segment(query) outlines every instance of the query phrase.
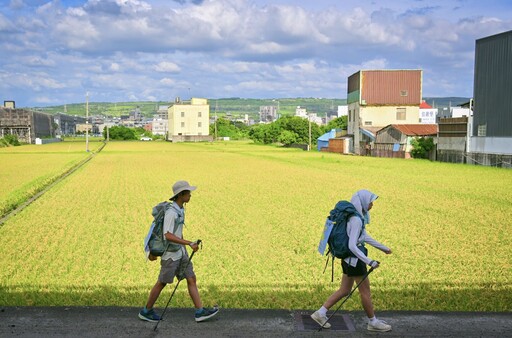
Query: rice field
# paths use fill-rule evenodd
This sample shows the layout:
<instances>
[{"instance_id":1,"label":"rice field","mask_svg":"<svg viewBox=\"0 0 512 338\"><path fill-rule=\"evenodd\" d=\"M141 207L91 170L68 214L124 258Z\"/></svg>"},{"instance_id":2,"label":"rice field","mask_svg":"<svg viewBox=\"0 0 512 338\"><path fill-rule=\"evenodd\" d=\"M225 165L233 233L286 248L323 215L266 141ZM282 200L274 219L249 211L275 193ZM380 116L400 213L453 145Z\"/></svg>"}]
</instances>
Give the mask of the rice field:
<instances>
[{"instance_id":1,"label":"rice field","mask_svg":"<svg viewBox=\"0 0 512 338\"><path fill-rule=\"evenodd\" d=\"M379 310L512 311L512 247L509 243L512 232L512 170L421 161L348 156L263 146L242 142L175 144L163 142L111 142L89 162L0 227L0 303L7 306L38 305L143 306L158 274L159 262L145 262L142 244L150 223L152 206L168 198L174 181L184 179L199 187L187 207L185 239L203 239L203 248L193 259L203 302L229 308L315 309L338 286L338 282L330 283L330 270L323 274L325 260L316 250L326 216L339 199L349 199L357 189L369 189L380 196L372 210L372 222L367 229L374 237L392 248L393 255L385 255L370 247L369 257L381 261L381 267L370 276L375 307ZM173 300L173 306L191 307L185 284L180 286ZM57 149L31 154L35 162L41 156L65 156L67 143L63 142ZM15 178L28 158L17 168L14 163L8 167L7 174ZM354 297L343 306L347 310L360 309L358 298ZM156 305L164 307L171 288L164 291ZM0 159L15 162L17 154L0 153ZM336 280L341 277L341 266L335 268ZM7 190L16 190L20 185L13 184Z\"/></svg>"},{"instance_id":2,"label":"rice field","mask_svg":"<svg viewBox=\"0 0 512 338\"><path fill-rule=\"evenodd\" d=\"M10 211L14 209L25 200L34 195L47 185L55 180L63 173L67 171L89 156L85 149L85 142L67 142L65 143L56 143L44 145L28 145L16 147L0 148L0 161L1 165L0 178L0 217ZM91 143L89 149L94 152L102 143L97 142Z\"/></svg>"}]
</instances>

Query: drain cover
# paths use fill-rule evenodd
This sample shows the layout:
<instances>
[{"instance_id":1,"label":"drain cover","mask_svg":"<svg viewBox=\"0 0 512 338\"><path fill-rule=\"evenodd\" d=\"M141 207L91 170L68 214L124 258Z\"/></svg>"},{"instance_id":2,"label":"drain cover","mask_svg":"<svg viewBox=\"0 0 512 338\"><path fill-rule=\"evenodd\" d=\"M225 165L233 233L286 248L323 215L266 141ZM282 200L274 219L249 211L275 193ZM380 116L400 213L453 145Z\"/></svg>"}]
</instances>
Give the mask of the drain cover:
<instances>
[{"instance_id":1,"label":"drain cover","mask_svg":"<svg viewBox=\"0 0 512 338\"><path fill-rule=\"evenodd\" d=\"M311 313L309 312L295 312L295 326L297 331L318 331L320 327L318 323L317 323L310 317ZM329 322L331 325L330 331L355 331L355 327L353 322L347 314L336 314L329 319ZM330 315L328 312L328 318Z\"/></svg>"}]
</instances>

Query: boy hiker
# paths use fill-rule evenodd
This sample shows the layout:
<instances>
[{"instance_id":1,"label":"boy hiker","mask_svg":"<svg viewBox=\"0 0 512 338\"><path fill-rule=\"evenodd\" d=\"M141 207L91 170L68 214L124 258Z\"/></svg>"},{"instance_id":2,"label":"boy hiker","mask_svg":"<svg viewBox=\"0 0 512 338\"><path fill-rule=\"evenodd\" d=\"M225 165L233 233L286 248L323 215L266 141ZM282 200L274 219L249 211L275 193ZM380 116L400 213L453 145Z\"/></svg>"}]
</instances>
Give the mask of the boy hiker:
<instances>
[{"instance_id":1,"label":"boy hiker","mask_svg":"<svg viewBox=\"0 0 512 338\"><path fill-rule=\"evenodd\" d=\"M366 249L363 244L367 243L387 254L391 254L391 249L372 238L366 231L364 226L370 222L370 217L369 212L378 196L367 190L359 190L351 198L351 202L359 214L363 217L364 221L358 216L354 215L348 220L346 231L349 238L348 245L352 255L342 260L342 265L343 273L340 288L331 295L324 303L322 307L311 315L311 318L324 328L329 328L332 326L328 322L327 311L335 304L350 293L354 282L362 282L358 287L362 304L368 318L368 322L367 329L371 331L379 331L383 332L391 330L391 326L375 317L371 296L369 279L364 277L367 273L367 264L375 269L379 267L379 262L368 258Z\"/></svg>"},{"instance_id":2,"label":"boy hiker","mask_svg":"<svg viewBox=\"0 0 512 338\"><path fill-rule=\"evenodd\" d=\"M195 253L198 249L198 243L183 239L184 213L184 204L189 202L191 197L191 191L194 191L197 187L191 186L185 181L178 181L172 186L173 194L170 199L173 204L166 210L164 219L163 232L164 236L170 242L169 249L161 256L161 270L157 281L151 290L149 296L146 306L139 313L139 318L146 321L157 322L160 320L160 316L154 311L153 307L161 292L168 283L172 283L175 276L179 279L184 277L187 282L188 291L196 309L195 314L195 321L200 322L208 319L216 315L218 311L218 308L209 309L203 307L199 294L196 282L196 277L185 246L190 246Z\"/></svg>"}]
</instances>

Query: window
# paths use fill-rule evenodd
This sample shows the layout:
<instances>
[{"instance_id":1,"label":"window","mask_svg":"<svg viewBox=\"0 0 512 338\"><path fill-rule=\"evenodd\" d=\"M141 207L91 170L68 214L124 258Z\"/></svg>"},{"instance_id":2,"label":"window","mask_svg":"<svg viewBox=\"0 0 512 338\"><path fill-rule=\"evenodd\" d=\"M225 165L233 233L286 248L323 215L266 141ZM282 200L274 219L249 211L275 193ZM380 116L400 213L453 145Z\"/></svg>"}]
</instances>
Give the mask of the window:
<instances>
[{"instance_id":1,"label":"window","mask_svg":"<svg viewBox=\"0 0 512 338\"><path fill-rule=\"evenodd\" d=\"M479 125L478 128L478 135L476 136L486 136L486 124L482 125Z\"/></svg>"},{"instance_id":2,"label":"window","mask_svg":"<svg viewBox=\"0 0 512 338\"><path fill-rule=\"evenodd\" d=\"M408 91L406 90L401 90L400 92L400 96L404 97L407 96L408 96Z\"/></svg>"},{"instance_id":3,"label":"window","mask_svg":"<svg viewBox=\"0 0 512 338\"><path fill-rule=\"evenodd\" d=\"M185 126L185 122L181 122L181 127L184 128Z\"/></svg>"},{"instance_id":4,"label":"window","mask_svg":"<svg viewBox=\"0 0 512 338\"><path fill-rule=\"evenodd\" d=\"M198 127L201 128L202 126L202 122L198 122Z\"/></svg>"},{"instance_id":5,"label":"window","mask_svg":"<svg viewBox=\"0 0 512 338\"><path fill-rule=\"evenodd\" d=\"M198 112L198 117L201 118L202 116L202 112Z\"/></svg>"},{"instance_id":6,"label":"window","mask_svg":"<svg viewBox=\"0 0 512 338\"><path fill-rule=\"evenodd\" d=\"M365 125L367 126L371 126L372 125L372 121L365 121Z\"/></svg>"},{"instance_id":7,"label":"window","mask_svg":"<svg viewBox=\"0 0 512 338\"><path fill-rule=\"evenodd\" d=\"M406 120L406 108L397 108L396 115L396 120Z\"/></svg>"},{"instance_id":8,"label":"window","mask_svg":"<svg viewBox=\"0 0 512 338\"><path fill-rule=\"evenodd\" d=\"M181 117L185 117L185 112L181 112Z\"/></svg>"}]
</instances>

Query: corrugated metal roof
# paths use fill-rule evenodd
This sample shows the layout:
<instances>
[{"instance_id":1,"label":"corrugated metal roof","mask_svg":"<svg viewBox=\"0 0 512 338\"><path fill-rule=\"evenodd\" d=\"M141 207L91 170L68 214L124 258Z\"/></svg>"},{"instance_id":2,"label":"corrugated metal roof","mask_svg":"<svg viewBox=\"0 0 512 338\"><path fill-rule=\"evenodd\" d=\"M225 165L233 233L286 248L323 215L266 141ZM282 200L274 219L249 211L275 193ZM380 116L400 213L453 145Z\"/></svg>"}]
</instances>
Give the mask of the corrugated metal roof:
<instances>
[{"instance_id":1,"label":"corrugated metal roof","mask_svg":"<svg viewBox=\"0 0 512 338\"><path fill-rule=\"evenodd\" d=\"M402 133L409 136L418 136L437 135L438 130L438 126L435 124L393 124L392 127L398 130Z\"/></svg>"},{"instance_id":2,"label":"corrugated metal roof","mask_svg":"<svg viewBox=\"0 0 512 338\"><path fill-rule=\"evenodd\" d=\"M336 137L336 131L337 130L333 129L328 132L324 134L317 138L317 140L322 141L328 141L328 140Z\"/></svg>"},{"instance_id":3,"label":"corrugated metal roof","mask_svg":"<svg viewBox=\"0 0 512 338\"><path fill-rule=\"evenodd\" d=\"M364 100L367 105L413 105L417 106L421 103L422 93L422 70L363 70L361 76L362 89L361 90L361 100Z\"/></svg>"}]
</instances>

